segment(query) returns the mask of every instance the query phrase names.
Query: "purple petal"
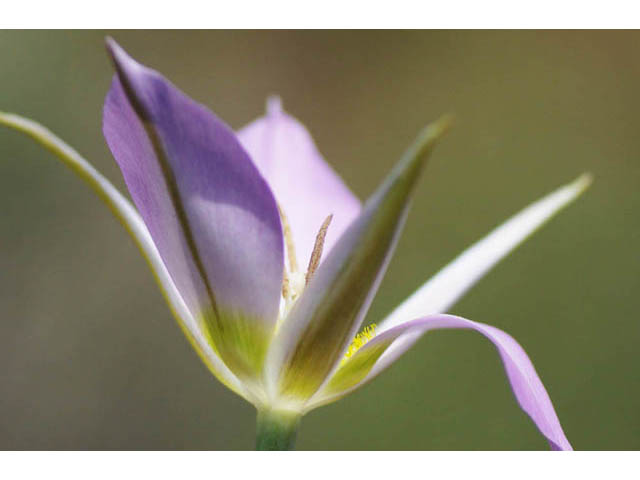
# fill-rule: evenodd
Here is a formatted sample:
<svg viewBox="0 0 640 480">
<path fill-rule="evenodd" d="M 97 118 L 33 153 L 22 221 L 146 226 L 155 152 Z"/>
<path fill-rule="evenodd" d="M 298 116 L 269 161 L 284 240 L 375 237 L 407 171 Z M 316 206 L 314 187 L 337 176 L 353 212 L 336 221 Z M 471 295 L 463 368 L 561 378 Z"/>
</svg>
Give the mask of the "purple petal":
<svg viewBox="0 0 640 480">
<path fill-rule="evenodd" d="M 120 193 L 110 182 L 76 151 L 58 137 L 41 125 L 33 121 L 17 115 L 0 112 L 0 124 L 24 133 L 49 150 L 64 164 L 93 190 L 110 209 L 114 216 L 121 222 L 136 244 L 146 260 L 163 295 L 182 330 L 202 360 L 213 374 L 226 386 L 249 401 L 255 403 L 255 399 L 212 349 L 175 286 L 141 217 L 129 200 Z"/>
<path fill-rule="evenodd" d="M 531 361 L 520 345 L 508 334 L 494 327 L 451 315 L 433 315 L 405 323 L 382 332 L 355 353 L 341 368 L 348 372 L 348 376 L 338 370 L 311 408 L 327 403 L 340 397 L 371 379 L 392 363 L 409 348 L 413 342 L 402 342 L 403 338 L 423 334 L 430 330 L 439 329 L 470 329 L 482 334 L 494 344 L 501 358 L 513 392 L 520 406 L 529 416 L 554 450 L 573 450 L 564 433 L 550 399 Z M 351 362 L 359 365 L 358 372 L 348 366 Z"/>
<path fill-rule="evenodd" d="M 114 41 L 107 43 L 118 73 L 105 102 L 103 130 L 110 148 L 123 173 L 126 184 L 169 272 L 192 314 L 206 325 L 213 344 L 230 368 L 243 374 L 260 370 L 268 339 L 277 319 L 283 270 L 283 239 L 277 206 L 268 186 L 230 129 L 206 108 L 188 98 L 159 74 L 135 62 Z"/>
<path fill-rule="evenodd" d="M 241 143 L 247 149 L 258 168 L 269 184 L 277 200 L 289 220 L 300 266 L 306 267 L 309 260 L 317 233 L 322 223 L 329 214 L 334 215 L 325 240 L 324 257 L 342 233 L 357 216 L 361 207 L 360 202 L 330 166 L 323 159 L 306 128 L 294 118 L 283 111 L 278 98 L 272 97 L 268 103 L 267 114 L 244 127 L 237 133 Z"/>
</svg>

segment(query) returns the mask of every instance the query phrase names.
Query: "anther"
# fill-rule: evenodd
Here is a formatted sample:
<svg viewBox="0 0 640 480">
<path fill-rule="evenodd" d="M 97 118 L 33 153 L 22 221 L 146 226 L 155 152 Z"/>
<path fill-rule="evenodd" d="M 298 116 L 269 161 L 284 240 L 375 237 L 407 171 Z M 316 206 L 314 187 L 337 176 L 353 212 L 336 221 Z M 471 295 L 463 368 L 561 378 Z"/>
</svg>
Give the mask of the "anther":
<svg viewBox="0 0 640 480">
<path fill-rule="evenodd" d="M 366 327 L 359 333 L 355 336 L 352 342 L 346 352 L 344 357 L 341 362 L 343 364 L 351 357 L 361 348 L 369 341 L 375 337 L 377 328 L 376 324 L 371 324 Z"/>
<path fill-rule="evenodd" d="M 310 259 L 306 275 L 306 283 L 308 283 L 319 265 L 322 254 L 324 243 L 328 228 L 332 220 L 333 213 L 326 218 L 322 224 L 320 229 L 316 237 L 315 242 Z"/>
</svg>

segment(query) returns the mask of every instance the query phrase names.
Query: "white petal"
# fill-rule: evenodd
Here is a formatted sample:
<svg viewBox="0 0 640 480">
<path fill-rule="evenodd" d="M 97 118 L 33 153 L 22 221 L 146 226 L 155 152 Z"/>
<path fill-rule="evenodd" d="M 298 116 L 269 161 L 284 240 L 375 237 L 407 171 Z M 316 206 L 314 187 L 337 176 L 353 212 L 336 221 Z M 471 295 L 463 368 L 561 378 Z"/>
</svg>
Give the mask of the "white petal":
<svg viewBox="0 0 640 480">
<path fill-rule="evenodd" d="M 379 324 L 379 333 L 413 319 L 429 314 L 444 313 L 497 263 L 512 251 L 554 215 L 576 198 L 588 187 L 592 179 L 590 174 L 584 174 L 572 182 L 558 189 L 522 210 L 475 243 L 442 269 L 402 303 Z"/>
<path fill-rule="evenodd" d="M 430 314 L 443 313 L 448 309 L 498 262 L 512 251 L 554 215 L 578 197 L 590 185 L 592 178 L 590 174 L 583 174 L 572 182 L 558 189 L 522 210 L 475 243 L 442 269 L 387 316 L 378 326 L 378 335 L 392 328 L 414 319 Z M 397 339 L 383 354 L 358 386 L 370 381 L 392 363 L 421 337 L 424 331 L 408 332 Z"/>
</svg>

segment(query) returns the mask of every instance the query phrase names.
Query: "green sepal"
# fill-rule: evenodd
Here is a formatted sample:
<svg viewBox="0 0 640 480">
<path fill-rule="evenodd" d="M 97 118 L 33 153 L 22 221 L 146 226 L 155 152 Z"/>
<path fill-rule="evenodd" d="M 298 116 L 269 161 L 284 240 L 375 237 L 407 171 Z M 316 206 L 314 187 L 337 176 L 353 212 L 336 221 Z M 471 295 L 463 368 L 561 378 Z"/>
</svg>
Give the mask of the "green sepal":
<svg viewBox="0 0 640 480">
<path fill-rule="evenodd" d="M 428 156 L 436 143 L 448 129 L 452 120 L 450 116 L 445 116 L 425 128 L 382 184 L 366 203 L 361 214 L 349 227 L 320 266 L 278 333 L 275 346 L 270 355 L 267 366 L 271 375 L 279 375 L 276 387 L 278 394 L 296 400 L 306 400 L 316 392 L 341 360 L 345 350 L 357 331 L 376 291 L 405 221 L 412 193 Z"/>
</svg>

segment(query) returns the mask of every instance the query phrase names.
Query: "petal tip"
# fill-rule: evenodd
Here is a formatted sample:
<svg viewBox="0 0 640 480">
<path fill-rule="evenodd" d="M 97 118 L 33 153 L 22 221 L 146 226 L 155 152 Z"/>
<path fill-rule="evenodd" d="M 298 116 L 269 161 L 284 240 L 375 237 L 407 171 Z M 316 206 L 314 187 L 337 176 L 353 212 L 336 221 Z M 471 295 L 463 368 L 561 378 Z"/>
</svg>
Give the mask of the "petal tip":
<svg viewBox="0 0 640 480">
<path fill-rule="evenodd" d="M 588 189 L 593 182 L 595 176 L 590 172 L 585 172 L 572 182 L 572 186 L 576 191 L 577 195 L 583 193 L 587 189 Z"/>
<path fill-rule="evenodd" d="M 105 37 L 106 48 L 122 86 L 125 94 L 131 104 L 137 115 L 146 120 L 153 115 L 149 109 L 150 98 L 144 98 L 149 95 L 147 86 L 151 78 L 159 76 L 156 72 L 146 67 L 138 62 L 133 58 L 111 37 Z"/>
<path fill-rule="evenodd" d="M 105 44 L 107 48 L 111 48 L 115 43 L 117 46 L 117 42 L 109 35 L 106 35 L 108 36 L 105 36 Z"/>
<path fill-rule="evenodd" d="M 120 45 L 110 36 L 105 36 L 105 46 L 108 53 L 112 60 L 117 64 L 119 59 L 126 55 L 126 54 Z"/>
<path fill-rule="evenodd" d="M 282 101 L 280 96 L 276 94 L 272 94 L 267 97 L 266 103 L 266 110 L 267 116 L 273 116 L 281 114 L 283 112 Z"/>
<path fill-rule="evenodd" d="M 417 149 L 417 156 L 421 156 L 430 151 L 438 140 L 439 140 L 447 133 L 454 123 L 454 115 L 450 113 L 442 116 L 435 121 L 427 125 L 421 132 L 415 145 Z"/>
<path fill-rule="evenodd" d="M 455 123 L 456 117 L 454 113 L 449 112 L 443 115 L 437 120 L 433 124 L 433 128 L 439 129 L 439 134 L 443 134 L 447 132 Z"/>
<path fill-rule="evenodd" d="M 104 38 L 107 51 L 121 80 L 126 80 L 126 77 L 129 77 L 136 73 L 138 69 L 144 69 L 144 67 L 135 60 L 111 37 L 109 36 Z"/>
<path fill-rule="evenodd" d="M 438 119 L 427 126 L 427 130 L 431 131 L 431 136 L 435 137 L 439 137 L 443 135 L 449 131 L 453 126 L 455 122 L 455 115 L 452 113 L 448 113 L 439 117 Z"/>
</svg>

